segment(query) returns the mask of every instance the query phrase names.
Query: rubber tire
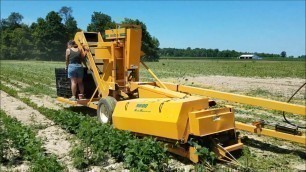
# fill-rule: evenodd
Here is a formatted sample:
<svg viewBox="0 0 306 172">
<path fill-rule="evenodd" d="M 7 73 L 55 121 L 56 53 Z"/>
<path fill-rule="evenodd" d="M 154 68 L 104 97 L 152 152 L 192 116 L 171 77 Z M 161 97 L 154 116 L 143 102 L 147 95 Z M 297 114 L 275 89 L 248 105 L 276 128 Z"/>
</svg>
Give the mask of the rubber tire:
<svg viewBox="0 0 306 172">
<path fill-rule="evenodd" d="M 104 124 L 107 123 L 111 124 L 112 122 L 112 115 L 116 105 L 116 101 L 117 102 L 115 98 L 108 96 L 104 98 L 101 98 L 98 103 L 97 116 L 98 120 L 102 123 Z M 104 114 L 106 118 L 103 118 L 103 116 Z"/>
</svg>

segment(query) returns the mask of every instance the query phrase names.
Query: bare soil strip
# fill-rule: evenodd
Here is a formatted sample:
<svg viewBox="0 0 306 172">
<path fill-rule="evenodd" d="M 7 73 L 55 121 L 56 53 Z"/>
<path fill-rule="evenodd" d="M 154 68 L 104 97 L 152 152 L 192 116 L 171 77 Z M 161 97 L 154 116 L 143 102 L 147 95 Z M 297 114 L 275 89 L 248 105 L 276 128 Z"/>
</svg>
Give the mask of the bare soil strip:
<svg viewBox="0 0 306 172">
<path fill-rule="evenodd" d="M 23 123 L 27 125 L 34 125 L 38 124 L 46 126 L 50 126 L 55 124 L 50 120 L 49 120 L 38 112 L 27 105 L 21 101 L 15 98 L 10 96 L 6 93 L 4 91 L 0 90 L 1 100 L 1 109 L 2 109 L 9 115 L 16 118 Z"/>
<path fill-rule="evenodd" d="M 19 96 L 25 98 L 29 98 L 34 103 L 38 105 L 36 106 L 42 107 L 40 106 L 48 107 L 48 108 L 57 110 L 62 108 L 58 102 L 57 104 L 55 99 L 50 97 L 51 96 L 43 95 L 31 95 L 27 93 L 18 93 Z M 17 91 L 21 91 L 19 90 L 21 89 L 9 83 L 2 81 L 1 82 L 2 84 Z M 24 84 L 20 82 L 19 82 L 20 85 Z"/>
<path fill-rule="evenodd" d="M 29 168 L 28 164 L 27 162 L 23 162 L 23 163 L 17 166 L 12 167 L 8 167 L 0 166 L 0 171 L 3 172 L 1 171 L 5 172 L 7 171 L 8 172 L 27 172 Z"/>
<path fill-rule="evenodd" d="M 21 94 L 17 94 L 21 97 L 27 97 L 34 103 L 38 106 L 40 107 L 43 106 L 48 108 L 51 109 L 58 110 L 63 108 L 58 104 L 58 102 L 57 104 L 55 99 L 50 97 L 51 96 L 43 95 L 38 95 L 40 96 L 34 95 L 30 95 L 30 96 L 23 94 L 19 93 Z"/>
<path fill-rule="evenodd" d="M 18 91 L 22 90 L 18 87 L 17 87 L 14 85 L 10 83 L 3 81 L 1 81 L 2 84 L 17 91 Z"/>
</svg>

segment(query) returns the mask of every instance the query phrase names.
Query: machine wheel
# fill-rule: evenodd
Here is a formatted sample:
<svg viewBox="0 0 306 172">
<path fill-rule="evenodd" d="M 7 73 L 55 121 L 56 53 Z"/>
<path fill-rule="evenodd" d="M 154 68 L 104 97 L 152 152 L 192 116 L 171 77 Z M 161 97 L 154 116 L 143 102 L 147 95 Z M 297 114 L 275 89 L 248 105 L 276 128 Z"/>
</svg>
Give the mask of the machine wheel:
<svg viewBox="0 0 306 172">
<path fill-rule="evenodd" d="M 104 98 L 101 98 L 98 103 L 97 116 L 98 120 L 102 123 L 104 124 L 107 123 L 111 124 L 112 122 L 112 115 L 115 108 L 116 102 L 117 102 L 115 98 L 108 96 Z"/>
</svg>

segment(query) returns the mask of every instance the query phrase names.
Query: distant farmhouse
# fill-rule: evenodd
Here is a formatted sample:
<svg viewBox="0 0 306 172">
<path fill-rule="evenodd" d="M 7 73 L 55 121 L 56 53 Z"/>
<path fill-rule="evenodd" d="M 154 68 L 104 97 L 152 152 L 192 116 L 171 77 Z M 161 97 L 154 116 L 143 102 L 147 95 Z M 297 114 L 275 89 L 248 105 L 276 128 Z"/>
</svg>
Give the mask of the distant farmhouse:
<svg viewBox="0 0 306 172">
<path fill-rule="evenodd" d="M 249 54 L 247 55 L 242 55 L 237 58 L 238 59 L 254 59 L 256 60 L 263 59 L 255 54 Z"/>
</svg>

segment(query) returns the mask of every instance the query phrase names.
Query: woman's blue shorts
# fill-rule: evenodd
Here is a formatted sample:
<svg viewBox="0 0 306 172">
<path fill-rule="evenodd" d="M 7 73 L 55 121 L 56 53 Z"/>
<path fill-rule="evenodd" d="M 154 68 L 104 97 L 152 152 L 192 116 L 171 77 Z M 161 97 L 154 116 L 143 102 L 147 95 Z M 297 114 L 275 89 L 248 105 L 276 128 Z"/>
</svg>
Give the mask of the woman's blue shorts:
<svg viewBox="0 0 306 172">
<path fill-rule="evenodd" d="M 84 70 L 81 64 L 69 64 L 68 67 L 68 78 L 83 78 L 84 72 Z"/>
</svg>

